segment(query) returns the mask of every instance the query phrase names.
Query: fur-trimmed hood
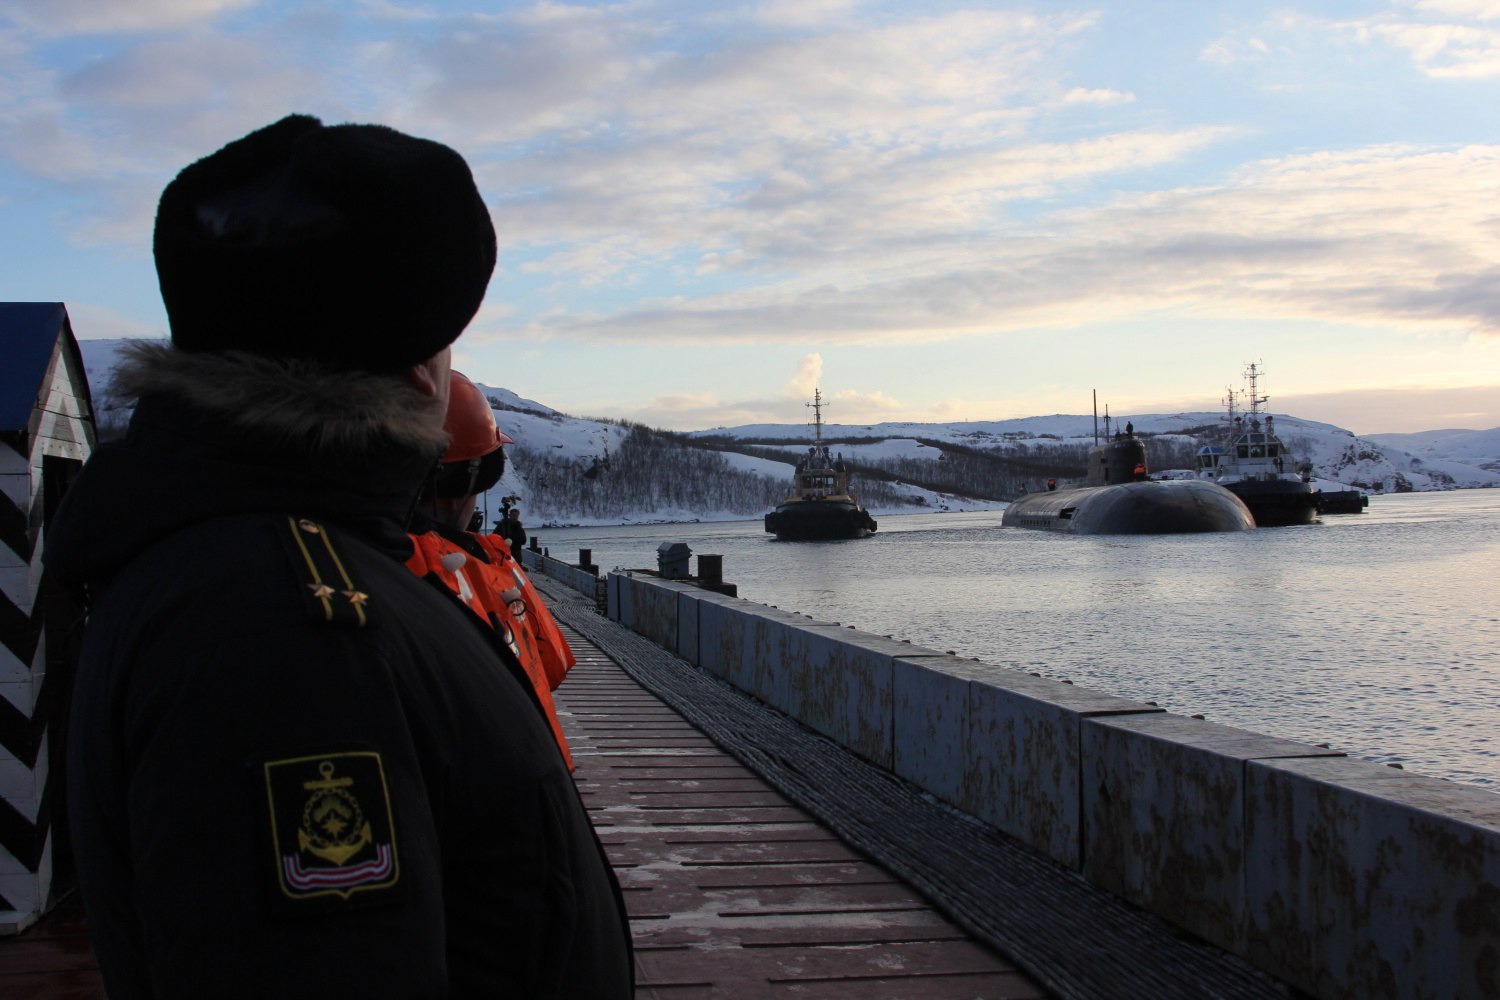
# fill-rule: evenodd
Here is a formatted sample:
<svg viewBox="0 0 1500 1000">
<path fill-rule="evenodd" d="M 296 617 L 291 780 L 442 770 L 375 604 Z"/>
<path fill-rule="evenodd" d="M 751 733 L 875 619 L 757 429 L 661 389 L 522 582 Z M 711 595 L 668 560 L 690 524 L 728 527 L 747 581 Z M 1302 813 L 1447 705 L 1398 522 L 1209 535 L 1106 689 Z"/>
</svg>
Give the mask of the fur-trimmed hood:
<svg viewBox="0 0 1500 1000">
<path fill-rule="evenodd" d="M 189 524 L 215 517 L 272 512 L 381 525 L 395 550 L 405 543 L 404 526 L 418 491 L 435 468 L 446 443 L 440 403 L 417 392 L 398 377 L 333 371 L 305 362 L 281 362 L 249 354 L 187 353 L 157 342 L 131 345 L 115 373 L 114 394 L 137 405 L 125 438 L 97 448 L 47 531 L 45 565 L 68 583 L 102 584 L 140 549 Z"/>
<path fill-rule="evenodd" d="M 180 351 L 160 341 L 127 344 L 114 374 L 113 393 L 127 403 L 155 394 L 172 397 L 215 418 L 224 420 L 233 433 L 264 436 L 313 456 L 344 456 L 393 446 L 440 454 L 448 442 L 438 401 L 416 392 L 394 377 L 347 371 L 331 371 L 313 362 L 277 360 L 243 352 L 195 353 Z"/>
</svg>

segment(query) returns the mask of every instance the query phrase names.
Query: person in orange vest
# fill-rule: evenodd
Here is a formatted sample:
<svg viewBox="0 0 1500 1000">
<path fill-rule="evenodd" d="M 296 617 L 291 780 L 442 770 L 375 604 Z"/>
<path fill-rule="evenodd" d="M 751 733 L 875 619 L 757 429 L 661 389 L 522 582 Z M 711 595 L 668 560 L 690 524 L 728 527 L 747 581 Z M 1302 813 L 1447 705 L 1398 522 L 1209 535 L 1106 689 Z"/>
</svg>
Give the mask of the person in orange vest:
<svg viewBox="0 0 1500 1000">
<path fill-rule="evenodd" d="M 476 385 L 460 372 L 452 371 L 445 429 L 450 439 L 438 471 L 424 489 L 410 530 L 414 551 L 405 566 L 417 576 L 435 580 L 492 629 L 524 673 L 549 724 L 570 771 L 575 768 L 551 695 L 577 661 L 557 624 L 502 537 L 471 532 L 477 497 L 497 483 L 504 470 L 503 445 L 513 441 L 497 428 L 490 405 Z"/>
</svg>

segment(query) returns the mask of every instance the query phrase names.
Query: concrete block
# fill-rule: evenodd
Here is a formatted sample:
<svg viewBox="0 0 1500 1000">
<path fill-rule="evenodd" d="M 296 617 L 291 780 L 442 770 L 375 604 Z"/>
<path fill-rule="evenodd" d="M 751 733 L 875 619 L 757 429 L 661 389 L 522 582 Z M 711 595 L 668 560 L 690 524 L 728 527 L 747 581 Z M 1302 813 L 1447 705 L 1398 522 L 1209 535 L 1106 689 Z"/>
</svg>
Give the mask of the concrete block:
<svg viewBox="0 0 1500 1000">
<path fill-rule="evenodd" d="M 685 596 L 691 597 L 700 591 L 688 583 L 661 579 L 653 576 L 633 576 L 621 588 L 628 587 L 631 596 L 628 602 L 629 620 L 622 619 L 622 624 L 673 653 L 677 653 L 679 601 Z"/>
<path fill-rule="evenodd" d="M 606 578 L 606 617 L 618 623 L 621 619 L 621 599 L 620 592 L 624 574 L 617 572 L 610 572 Z"/>
<path fill-rule="evenodd" d="M 919 651 L 893 658 L 893 771 L 953 805 L 964 806 L 969 752 L 970 706 L 970 681 L 986 676 L 989 667 L 945 654 L 932 655 Z"/>
<path fill-rule="evenodd" d="M 1333 751 L 1182 716 L 1160 713 L 1086 719 L 1082 729 L 1083 872 L 1091 881 L 1231 951 L 1243 953 L 1247 934 L 1245 806 L 1248 761 L 1276 758 L 1338 757 Z"/>
<path fill-rule="evenodd" d="M 891 702 L 893 658 L 899 653 L 909 653 L 917 647 L 743 601 L 728 602 L 704 601 L 699 604 L 699 649 L 702 668 L 881 766 L 890 768 L 892 756 Z"/>
<path fill-rule="evenodd" d="M 1316 996 L 1401 997 L 1500 997 L 1500 795 L 1489 789 L 1447 782 L 1355 759 L 1258 760 L 1248 768 L 1246 842 L 1250 960 Z"/>
<path fill-rule="evenodd" d="M 768 701 L 880 767 L 893 767 L 893 734 L 894 657 L 922 649 L 913 645 L 831 625 L 810 624 L 768 630 L 763 651 L 769 656 L 755 661 L 767 671 L 762 685 L 773 689 Z"/>
<path fill-rule="evenodd" d="M 746 667 L 753 645 L 752 636 L 758 622 L 777 622 L 793 628 L 816 623 L 814 619 L 743 599 L 711 594 L 711 599 L 700 601 L 698 631 L 699 667 L 750 694 L 764 698 L 746 686 L 752 676 Z"/>
<path fill-rule="evenodd" d="M 681 595 L 679 599 L 677 655 L 688 662 L 701 667 L 700 623 L 705 605 L 739 605 L 745 603 L 738 598 L 695 587 L 693 593 Z"/>
<path fill-rule="evenodd" d="M 1082 726 L 1085 719 L 1098 716 L 1162 713 L 1155 707 L 996 665 L 975 663 L 970 669 L 968 746 L 960 807 L 1075 870 L 1082 867 Z"/>
<path fill-rule="evenodd" d="M 633 631 L 639 631 L 635 626 L 642 613 L 639 607 L 642 596 L 645 592 L 644 575 L 639 578 L 631 571 L 611 575 L 612 587 L 610 594 L 610 616 Z"/>
</svg>

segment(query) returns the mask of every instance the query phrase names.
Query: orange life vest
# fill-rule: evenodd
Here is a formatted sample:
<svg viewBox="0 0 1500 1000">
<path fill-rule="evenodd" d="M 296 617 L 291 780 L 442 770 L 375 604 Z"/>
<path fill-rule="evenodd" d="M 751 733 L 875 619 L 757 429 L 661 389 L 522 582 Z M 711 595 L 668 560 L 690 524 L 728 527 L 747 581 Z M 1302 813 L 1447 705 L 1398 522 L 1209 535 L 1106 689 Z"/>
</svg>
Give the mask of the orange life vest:
<svg viewBox="0 0 1500 1000">
<path fill-rule="evenodd" d="M 510 556 L 504 539 L 492 544 L 485 535 L 472 535 L 492 560 L 487 563 L 434 531 L 410 536 L 415 550 L 405 566 L 418 577 L 433 577 L 454 593 L 478 618 L 494 629 L 515 655 L 531 683 L 570 771 L 575 767 L 557 713 L 552 693 L 575 663 L 575 657 L 537 590 Z"/>
<path fill-rule="evenodd" d="M 488 553 L 492 567 L 506 567 L 521 590 L 527 613 L 526 618 L 532 625 L 550 689 L 555 690 L 576 663 L 575 657 L 555 620 L 546 607 L 539 593 L 511 554 L 508 542 L 502 536 L 490 534 L 475 534 L 471 536 Z"/>
</svg>

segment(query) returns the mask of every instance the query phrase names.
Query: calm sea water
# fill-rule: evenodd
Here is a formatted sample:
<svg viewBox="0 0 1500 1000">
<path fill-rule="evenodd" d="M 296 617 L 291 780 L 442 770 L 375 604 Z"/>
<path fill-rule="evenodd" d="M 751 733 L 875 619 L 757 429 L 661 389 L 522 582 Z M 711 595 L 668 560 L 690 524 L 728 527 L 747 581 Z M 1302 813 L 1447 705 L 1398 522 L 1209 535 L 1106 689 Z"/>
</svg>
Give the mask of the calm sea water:
<svg viewBox="0 0 1500 1000">
<path fill-rule="evenodd" d="M 737 585 L 741 597 L 1139 700 L 1154 701 L 1169 711 L 1342 750 L 1350 754 L 1500 791 L 1500 498 L 1500 489 L 1374 497 L 1364 514 L 1327 517 L 1322 524 L 1209 535 L 1072 537 L 1001 526 L 999 512 L 881 517 L 879 532 L 866 540 L 782 543 L 765 534 L 760 522 L 534 530 L 554 557 L 572 561 L 587 547 L 600 568 L 655 568 L 658 544 L 686 541 L 694 554 L 722 554 L 725 580 Z"/>
</svg>

